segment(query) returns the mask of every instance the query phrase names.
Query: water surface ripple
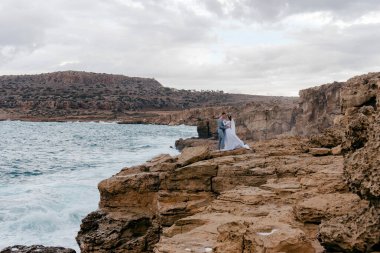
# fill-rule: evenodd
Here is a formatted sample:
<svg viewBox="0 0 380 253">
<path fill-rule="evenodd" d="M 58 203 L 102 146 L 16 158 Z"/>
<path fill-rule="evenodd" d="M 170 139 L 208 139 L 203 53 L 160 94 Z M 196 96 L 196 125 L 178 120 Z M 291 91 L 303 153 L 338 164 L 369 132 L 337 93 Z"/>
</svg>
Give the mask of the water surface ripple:
<svg viewBox="0 0 380 253">
<path fill-rule="evenodd" d="M 75 237 L 83 217 L 90 212 L 96 209 L 99 199 L 97 187 L 98 182 L 113 175 L 123 167 L 141 163 L 158 154 L 163 153 L 177 154 L 173 148 L 175 139 L 196 136 L 196 127 L 180 126 L 129 125 L 123 125 L 107 123 L 69 123 L 2 121 L 0 125 L 0 249 L 15 244 L 38 244 L 69 247 L 79 250 L 75 241 Z"/>
</svg>

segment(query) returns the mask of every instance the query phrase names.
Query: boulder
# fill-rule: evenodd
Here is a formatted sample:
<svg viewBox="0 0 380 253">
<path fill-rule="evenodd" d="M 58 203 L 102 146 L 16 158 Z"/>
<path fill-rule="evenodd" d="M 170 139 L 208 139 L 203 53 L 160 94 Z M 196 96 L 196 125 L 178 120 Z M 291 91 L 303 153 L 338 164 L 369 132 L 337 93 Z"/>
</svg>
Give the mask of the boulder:
<svg viewBox="0 0 380 253">
<path fill-rule="evenodd" d="M 363 75 L 354 77 L 348 80 L 346 86 L 342 88 L 341 95 L 341 100 L 342 110 L 344 111 L 349 108 L 365 106 L 366 105 L 376 105 L 376 96 L 378 95 L 378 91 L 380 86 L 380 77 L 379 73 L 370 73 L 367 75 Z"/>
<path fill-rule="evenodd" d="M 319 239 L 321 243 L 327 250 L 335 252 L 372 252 L 380 250 L 379 244 L 380 242 L 380 214 L 377 208 L 367 206 L 367 207 L 356 209 L 343 215 L 322 222 L 320 226 L 319 235 Z"/>
<path fill-rule="evenodd" d="M 122 212 L 106 212 L 99 210 L 88 214 L 82 221 L 81 228 L 76 238 L 77 242 L 80 247 L 82 253 L 97 252 L 101 253 L 116 252 L 122 252 L 135 253 L 151 251 L 154 244 L 158 241 L 159 237 L 160 226 L 155 216 L 149 216 L 142 214 L 133 214 L 126 211 Z"/>
<path fill-rule="evenodd" d="M 182 153 L 178 156 L 178 160 L 177 163 L 182 167 L 195 162 L 203 160 L 209 155 L 209 151 L 208 147 L 200 146 L 196 147 L 190 147 L 183 149 Z"/>
<path fill-rule="evenodd" d="M 344 134 L 344 130 L 336 127 L 330 127 L 330 128 L 323 130 L 322 133 L 316 134 L 311 136 L 310 139 L 310 143 L 319 147 L 330 148 L 332 148 L 341 144 Z"/>
<path fill-rule="evenodd" d="M 99 206 L 102 208 L 116 208 L 127 209 L 131 212 L 145 212 L 150 213 L 153 211 L 152 207 L 146 208 L 156 201 L 160 183 L 159 174 L 155 173 L 143 173 L 123 175 L 118 174 L 108 179 L 101 181 L 98 186 L 100 193 L 100 201 Z"/>
<path fill-rule="evenodd" d="M 207 139 L 193 138 L 183 139 L 181 138 L 175 141 L 175 146 L 177 150 L 181 151 L 185 148 L 187 147 L 191 147 L 206 146 L 210 148 L 210 150 L 211 150 L 217 147 L 217 140 L 213 139 Z"/>
</svg>

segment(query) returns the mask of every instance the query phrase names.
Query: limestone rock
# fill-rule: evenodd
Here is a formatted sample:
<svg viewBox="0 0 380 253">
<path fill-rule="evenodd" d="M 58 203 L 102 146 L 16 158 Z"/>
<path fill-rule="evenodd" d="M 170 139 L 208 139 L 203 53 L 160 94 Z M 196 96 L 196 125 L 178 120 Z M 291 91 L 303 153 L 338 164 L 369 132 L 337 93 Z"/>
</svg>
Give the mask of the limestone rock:
<svg viewBox="0 0 380 253">
<path fill-rule="evenodd" d="M 380 86 L 380 77 L 379 73 L 369 73 L 368 75 L 364 75 L 358 76 L 352 78 L 347 81 L 347 86 L 342 88 L 341 97 L 342 110 L 344 111 L 349 108 L 356 107 L 360 107 L 366 105 L 376 105 L 376 96 L 378 95 L 378 91 Z"/>
<path fill-rule="evenodd" d="M 216 132 L 217 127 L 216 120 L 217 119 L 205 119 L 203 120 L 199 119 L 197 125 L 197 129 L 198 137 L 203 139 L 207 139 L 213 137 L 217 137 Z"/>
<path fill-rule="evenodd" d="M 367 207 L 354 208 L 345 214 L 322 222 L 320 226 L 320 239 L 322 244 L 328 249 L 347 252 L 370 252 L 374 250 L 379 250 L 380 240 L 380 206 L 379 202 L 380 196 L 380 137 L 379 133 L 380 129 L 380 115 L 378 109 L 380 94 L 380 75 L 377 73 L 369 73 L 371 74 L 356 77 L 347 81 L 347 85 L 341 90 L 342 102 L 342 113 L 345 115 L 339 120 L 346 128 L 345 135 L 343 139 L 342 148 L 345 160 L 344 165 L 344 178 L 350 190 L 369 202 Z"/>
<path fill-rule="evenodd" d="M 326 129 L 321 132 L 321 133 L 313 135 L 310 138 L 310 143 L 317 146 L 317 147 L 332 148 L 341 144 L 343 139 L 344 133 L 343 129 L 338 128 L 334 126 Z"/>
<path fill-rule="evenodd" d="M 380 173 L 379 169 L 380 163 L 379 156 L 380 158 L 380 113 L 378 109 L 378 104 L 380 100 L 380 75 L 377 73 L 370 73 L 370 74 L 353 78 L 348 81 L 348 86 L 342 91 L 343 97 L 343 107 L 348 111 L 353 107 L 363 106 L 354 111 L 353 115 L 347 116 L 348 119 L 355 118 L 349 121 L 343 146 L 346 153 L 345 168 L 345 176 L 350 188 L 364 198 L 369 200 L 378 207 L 380 195 Z"/>
<path fill-rule="evenodd" d="M 331 154 L 331 149 L 327 148 L 310 148 L 309 151 L 309 153 L 315 156 L 323 156 Z"/>
<path fill-rule="evenodd" d="M 342 153 L 342 149 L 341 145 L 339 145 L 331 149 L 332 156 L 333 155 L 341 155 Z"/>
<path fill-rule="evenodd" d="M 246 223 L 244 224 L 233 222 L 231 223 L 224 224 L 218 228 L 219 235 L 218 238 L 218 244 L 216 247 L 215 252 L 220 253 L 236 252 L 267 253 L 284 252 L 305 253 L 315 253 L 315 250 L 312 245 L 302 230 L 293 228 L 289 225 L 280 223 L 264 224 L 253 226 Z"/>
<path fill-rule="evenodd" d="M 176 149 L 180 151 L 182 151 L 184 148 L 189 147 L 205 146 L 210 148 L 211 151 L 217 147 L 217 140 L 213 139 L 209 139 L 193 138 L 184 139 L 180 138 L 179 140 L 176 140 L 175 145 Z"/>
<path fill-rule="evenodd" d="M 334 125 L 334 117 L 341 114 L 341 89 L 347 84 L 340 82 L 335 82 L 332 83 L 299 91 L 300 99 L 300 103 L 299 105 L 300 111 L 295 118 L 296 123 L 293 129 L 293 132 L 300 135 L 309 135 L 322 133 L 320 132 Z"/>
<path fill-rule="evenodd" d="M 149 217 L 143 214 L 133 214 L 125 212 L 109 212 L 97 211 L 92 213 L 91 213 L 82 221 L 81 228 L 76 238 L 82 253 L 93 252 L 98 252 L 102 253 L 111 252 L 127 252 L 134 253 L 151 251 L 152 245 L 158 241 L 160 228 L 158 223 L 154 216 Z"/>
<path fill-rule="evenodd" d="M 162 226 L 169 226 L 173 225 L 176 221 L 188 216 L 198 213 L 211 203 L 215 199 L 215 195 L 211 192 L 200 192 L 176 191 L 160 191 L 158 198 L 159 205 L 158 209 Z"/>
<path fill-rule="evenodd" d="M 158 192 L 160 182 L 158 173 L 138 173 L 140 174 L 122 175 L 119 174 L 109 179 L 104 180 L 98 184 L 98 188 L 101 193 L 101 197 L 99 206 L 103 208 L 118 208 L 129 209 L 130 212 L 146 212 L 150 213 L 152 210 L 146 207 L 155 201 L 157 192 Z"/>
<path fill-rule="evenodd" d="M 19 245 L 15 245 L 15 246 L 8 247 L 0 251 L 0 253 L 15 253 L 13 252 L 22 253 L 73 253 L 77 252 L 75 250 L 61 247 L 46 247 L 41 245 L 23 246 Z"/>
<path fill-rule="evenodd" d="M 380 165 L 380 137 L 379 133 L 380 129 L 380 113 L 378 113 L 372 124 L 367 120 L 361 121 L 362 125 L 358 128 L 362 129 L 361 134 L 353 130 L 348 132 L 347 141 L 350 145 L 351 152 L 347 154 L 345 164 L 346 178 L 351 189 L 365 198 L 375 201 L 380 198 L 380 173 L 379 169 Z M 353 124 L 357 126 L 356 120 Z"/>
<path fill-rule="evenodd" d="M 380 214 L 377 208 L 367 206 L 367 207 L 359 209 L 359 211 L 349 212 L 347 214 L 322 222 L 320 226 L 319 237 L 320 241 L 327 249 L 332 251 L 355 252 L 372 252 L 380 249 L 379 247 L 380 237 L 380 224 L 379 220 Z"/>
<path fill-rule="evenodd" d="M 228 248 L 221 229 L 218 233 L 218 227 L 233 222 L 244 224 L 247 228 L 245 233 L 247 246 L 250 243 L 260 250 L 290 250 L 313 252 L 320 248 L 316 236 L 317 226 L 307 229 L 297 221 L 293 213 L 292 206 L 306 195 L 321 194 L 342 189 L 338 186 L 342 180 L 342 158 L 333 156 L 315 157 L 305 152 L 307 140 L 296 138 L 286 138 L 251 144 L 256 152 L 242 149 L 225 152 L 215 151 L 210 152 L 206 147 L 196 147 L 185 149 L 182 155 L 174 158 L 164 154 L 154 158 L 142 165 L 124 169 L 110 178 L 102 181 L 99 185 L 101 200 L 98 210 L 88 215 L 83 221 L 77 240 L 82 252 L 179 252 L 188 250 L 201 251 Z M 266 235 L 268 227 L 278 229 L 279 235 Z M 320 180 L 325 180 L 324 188 L 320 187 Z M 277 240 L 287 240 L 287 243 L 281 243 Z"/>
<path fill-rule="evenodd" d="M 209 155 L 209 151 L 208 147 L 200 146 L 196 147 L 191 147 L 185 148 L 179 156 L 177 161 L 180 166 L 185 166 L 192 163 L 203 160 L 204 159 Z"/>
<path fill-rule="evenodd" d="M 296 205 L 294 209 L 295 215 L 299 220 L 303 222 L 316 223 L 320 223 L 324 219 L 328 219 L 346 214 L 359 206 L 360 206 L 360 198 L 356 194 L 348 193 L 331 193 L 329 194 L 320 194 L 311 198 L 304 200 Z M 369 205 L 366 201 L 363 205 Z"/>
</svg>

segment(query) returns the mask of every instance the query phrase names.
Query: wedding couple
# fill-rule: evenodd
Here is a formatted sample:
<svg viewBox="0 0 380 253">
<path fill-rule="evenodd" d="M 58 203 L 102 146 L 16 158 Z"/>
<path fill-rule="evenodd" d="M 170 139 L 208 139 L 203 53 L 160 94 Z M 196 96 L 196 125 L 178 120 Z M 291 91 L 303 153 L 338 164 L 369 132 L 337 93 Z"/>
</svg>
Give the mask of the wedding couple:
<svg viewBox="0 0 380 253">
<path fill-rule="evenodd" d="M 233 120 L 231 115 L 227 116 L 227 115 L 224 111 L 217 121 L 217 129 L 219 142 L 218 145 L 218 149 L 221 150 L 233 150 L 239 148 L 243 148 L 250 149 L 250 147 L 246 144 L 236 135 L 235 124 L 234 120 Z"/>
</svg>

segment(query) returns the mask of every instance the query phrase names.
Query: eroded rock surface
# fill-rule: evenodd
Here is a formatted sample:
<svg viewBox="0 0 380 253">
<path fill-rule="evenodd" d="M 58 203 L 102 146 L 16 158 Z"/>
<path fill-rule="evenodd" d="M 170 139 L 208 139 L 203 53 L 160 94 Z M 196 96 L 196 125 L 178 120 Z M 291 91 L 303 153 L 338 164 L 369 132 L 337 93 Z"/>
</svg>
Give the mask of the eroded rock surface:
<svg viewBox="0 0 380 253">
<path fill-rule="evenodd" d="M 318 223 L 325 217 L 336 217 L 345 211 L 326 204 L 319 207 L 317 197 L 348 195 L 339 203 L 346 203 L 351 200 L 360 201 L 356 195 L 348 193 L 343 178 L 343 157 L 329 155 L 316 157 L 308 153 L 308 143 L 306 139 L 294 138 L 284 138 L 270 141 L 250 143 L 256 152 L 243 149 L 226 152 L 211 151 L 204 147 L 185 148 L 182 154 L 177 157 L 162 155 L 140 166 L 125 169 L 109 179 L 102 181 L 99 185 L 101 196 L 100 209 L 87 216 L 83 221 L 77 240 L 83 252 L 243 252 L 237 250 L 244 248 L 245 252 L 322 252 L 323 250 L 317 239 Z M 304 203 L 306 197 L 315 199 L 316 210 Z M 304 221 L 311 220 L 310 224 Z"/>
<path fill-rule="evenodd" d="M 378 110 L 378 106 L 380 99 L 380 75 L 376 73 L 356 77 L 349 80 L 341 93 L 342 99 L 342 111 L 345 115 L 339 119 L 340 123 L 345 126 L 345 134 L 342 145 L 342 150 L 345 154 L 344 169 L 344 178 L 350 190 L 369 203 L 366 205 L 361 205 L 348 211 L 340 216 L 322 222 L 320 229 L 320 237 L 321 241 L 328 249 L 347 252 L 370 252 L 374 250 L 380 250 L 380 136 L 380 114 Z"/>
<path fill-rule="evenodd" d="M 47 247 L 40 245 L 25 246 L 21 245 L 16 245 L 14 246 L 8 247 L 0 251 L 0 253 L 16 253 L 14 252 L 21 253 L 75 253 L 76 251 L 72 249 L 60 247 Z"/>
<path fill-rule="evenodd" d="M 340 82 L 335 82 L 333 83 L 302 90 L 299 92 L 300 98 L 299 112 L 296 117 L 296 123 L 292 133 L 299 135 L 308 135 L 321 133 L 325 129 L 334 125 L 334 119 L 336 116 L 341 114 L 341 89 L 347 84 Z"/>
<path fill-rule="evenodd" d="M 379 183 L 380 119 L 377 107 L 379 103 L 379 74 L 375 73 L 351 79 L 344 84 L 340 83 L 314 88 L 304 93 L 304 98 L 314 98 L 302 104 L 304 116 L 298 119 L 305 122 L 302 134 L 316 133 L 311 139 L 296 137 L 285 137 L 248 143 L 253 150 L 243 149 L 225 152 L 216 151 L 199 141 L 192 140 L 178 157 L 162 155 L 142 165 L 126 169 L 98 184 L 101 197 L 99 209 L 85 218 L 77 237 L 82 252 L 148 252 L 163 253 L 186 252 L 267 252 L 321 253 L 326 252 L 379 252 L 380 223 L 379 210 Z M 319 98 L 322 102 L 319 108 L 313 108 Z M 297 128 L 297 115 L 293 115 Z M 253 135 L 259 132 L 245 132 Z"/>
</svg>

